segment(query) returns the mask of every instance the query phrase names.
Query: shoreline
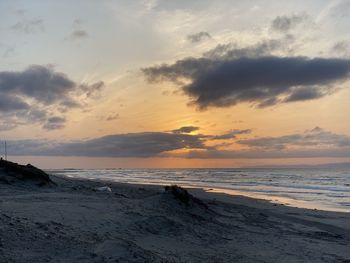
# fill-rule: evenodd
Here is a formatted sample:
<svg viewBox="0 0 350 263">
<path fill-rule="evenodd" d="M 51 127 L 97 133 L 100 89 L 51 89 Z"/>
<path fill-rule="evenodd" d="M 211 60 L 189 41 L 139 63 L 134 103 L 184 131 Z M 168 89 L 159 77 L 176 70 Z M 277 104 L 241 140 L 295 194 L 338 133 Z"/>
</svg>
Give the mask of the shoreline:
<svg viewBox="0 0 350 263">
<path fill-rule="evenodd" d="M 307 170 L 302 169 L 298 172 L 289 169 L 281 171 L 280 169 L 275 170 L 247 169 L 239 169 L 241 170 L 233 169 L 193 169 L 180 171 L 168 169 L 157 169 L 151 172 L 147 169 L 133 169 L 127 170 L 123 169 L 101 170 L 82 170 L 78 169 L 73 171 L 51 170 L 50 172 L 54 174 L 71 176 L 80 178 L 99 179 L 104 179 L 112 181 L 140 184 L 159 184 L 163 185 L 178 184 L 189 188 L 197 187 L 205 189 L 214 189 L 218 192 L 224 192 L 233 195 L 242 195 L 255 198 L 269 200 L 275 203 L 304 208 L 332 211 L 350 212 L 350 204 L 349 179 L 345 175 L 347 171 L 342 170 L 333 172 L 326 170 L 319 170 L 315 169 Z"/>
<path fill-rule="evenodd" d="M 289 197 L 259 193 L 252 191 L 245 191 L 214 187 L 204 187 L 187 184 L 181 184 L 180 182 L 179 186 L 189 189 L 201 189 L 204 191 L 214 193 L 222 193 L 227 194 L 231 196 L 240 196 L 254 199 L 258 199 L 263 200 L 276 204 L 283 205 L 296 208 L 334 212 L 350 213 L 350 208 L 335 207 L 330 205 L 325 205 L 319 202 L 311 201 L 300 200 Z M 137 183 L 133 182 L 129 183 L 115 181 L 102 178 L 103 179 L 95 178 L 79 178 L 72 176 L 60 175 L 52 174 L 55 176 L 59 176 L 65 177 L 70 179 L 87 180 L 104 181 L 102 182 L 135 185 L 142 185 L 165 186 L 170 184 L 168 183 L 149 183 L 145 182 Z"/>
<path fill-rule="evenodd" d="M 156 185 L 129 184 L 94 180 L 74 179 L 55 175 L 50 176 L 55 185 L 39 187 L 28 182 L 19 185 L 0 183 L 0 236 L 0 257 L 6 262 L 20 263 L 25 262 L 118 262 L 300 262 L 350 262 L 350 213 L 345 213 L 304 209 L 275 204 L 264 200 L 218 193 L 207 192 L 199 188 L 186 188 L 190 196 L 188 203 L 184 203 L 169 191 L 165 191 L 163 186 Z"/>
</svg>

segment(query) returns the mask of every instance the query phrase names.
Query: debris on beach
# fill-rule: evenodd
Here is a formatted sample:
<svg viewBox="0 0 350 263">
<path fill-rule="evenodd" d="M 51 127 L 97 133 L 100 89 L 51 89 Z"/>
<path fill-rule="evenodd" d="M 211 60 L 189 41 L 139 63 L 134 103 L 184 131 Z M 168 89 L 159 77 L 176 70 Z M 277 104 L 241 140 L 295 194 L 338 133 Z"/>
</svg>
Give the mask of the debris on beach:
<svg viewBox="0 0 350 263">
<path fill-rule="evenodd" d="M 112 189 L 110 187 L 106 186 L 101 186 L 103 187 L 96 187 L 95 190 L 101 192 L 112 192 Z"/>
</svg>

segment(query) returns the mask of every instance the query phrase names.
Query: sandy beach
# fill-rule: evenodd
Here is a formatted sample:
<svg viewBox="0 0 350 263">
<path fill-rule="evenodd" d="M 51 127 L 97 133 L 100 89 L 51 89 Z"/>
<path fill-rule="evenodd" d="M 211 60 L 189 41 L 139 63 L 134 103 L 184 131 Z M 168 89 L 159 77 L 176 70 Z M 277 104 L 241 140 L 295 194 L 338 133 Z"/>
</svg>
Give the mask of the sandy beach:
<svg viewBox="0 0 350 263">
<path fill-rule="evenodd" d="M 350 263 L 350 0 L 310 0 L 306 1 L 254 0 L 245 1 L 221 0 L 73 0 L 0 0 L 0 263 L 261 263 Z"/>
<path fill-rule="evenodd" d="M 2 176 L 0 187 L 0 262 L 155 262 L 350 262 L 350 214 L 295 208 L 270 203 L 263 200 L 217 193 L 208 193 L 200 189 L 187 189 L 191 195 L 187 201 L 180 200 L 172 191 L 167 191 L 161 186 L 149 186 L 88 181 L 51 176 L 54 184 L 39 186 L 34 181 L 8 180 Z M 104 188 L 103 192 L 96 189 L 107 186 L 112 190 Z"/>
</svg>

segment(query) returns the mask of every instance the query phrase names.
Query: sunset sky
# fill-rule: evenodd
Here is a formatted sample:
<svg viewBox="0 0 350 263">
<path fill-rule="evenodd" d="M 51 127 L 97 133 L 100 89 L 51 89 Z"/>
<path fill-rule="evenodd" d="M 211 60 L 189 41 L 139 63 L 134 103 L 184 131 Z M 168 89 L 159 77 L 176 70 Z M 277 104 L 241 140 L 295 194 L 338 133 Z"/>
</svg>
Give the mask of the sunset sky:
<svg viewBox="0 0 350 263">
<path fill-rule="evenodd" d="M 296 164 L 312 164 L 350 161 L 350 0 L 239 1 L 179 0 L 89 1 L 0 0 L 0 124 L 1 154 L 3 150 L 3 141 L 7 140 L 10 158 L 16 161 L 33 163 L 44 168 L 79 167 L 93 168 L 110 167 L 233 167 Z"/>
</svg>

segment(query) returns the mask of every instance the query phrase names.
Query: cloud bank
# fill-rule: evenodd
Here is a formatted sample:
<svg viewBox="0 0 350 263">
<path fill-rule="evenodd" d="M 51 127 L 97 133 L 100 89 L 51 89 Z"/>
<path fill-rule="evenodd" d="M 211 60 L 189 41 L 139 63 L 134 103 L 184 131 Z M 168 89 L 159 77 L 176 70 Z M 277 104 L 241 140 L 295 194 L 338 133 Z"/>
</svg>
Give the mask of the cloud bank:
<svg viewBox="0 0 350 263">
<path fill-rule="evenodd" d="M 252 130 L 233 130 L 229 133 L 218 135 L 207 135 L 169 132 L 147 132 L 109 135 L 93 139 L 61 142 L 57 141 L 29 140 L 18 140 L 8 141 L 8 151 L 10 155 L 78 156 L 99 157 L 116 157 L 120 158 L 133 157 L 139 158 L 160 157 L 166 157 L 228 159 L 233 158 L 303 158 L 326 157 L 350 157 L 350 136 L 338 134 L 317 127 L 302 133 L 298 133 L 287 135 L 272 137 L 258 137 L 246 139 L 236 138 L 241 135 L 249 134 Z M 228 149 L 221 149 L 221 147 L 231 146 L 231 143 L 208 146 L 208 144 L 217 140 L 233 140 L 236 144 L 241 146 L 240 150 Z M 55 125 L 61 121 L 57 119 L 50 122 Z"/>
<path fill-rule="evenodd" d="M 37 141 L 33 140 L 15 141 L 10 141 L 8 144 L 9 153 L 13 155 L 39 155 L 62 156 L 79 156 L 102 157 L 150 157 L 157 156 L 164 152 L 182 149 L 204 149 L 205 147 L 203 140 L 201 136 L 197 136 L 185 134 L 180 134 L 160 132 L 146 132 L 142 133 L 135 133 L 111 135 L 84 141 L 67 142 Z"/>
<path fill-rule="evenodd" d="M 305 132 L 301 134 L 293 134 L 284 136 L 276 137 L 265 137 L 249 139 L 241 140 L 237 141 L 238 144 L 249 146 L 249 147 L 264 150 L 281 150 L 291 148 L 308 146 L 317 147 L 345 147 L 350 146 L 350 137 L 345 135 L 340 135 L 330 132 L 318 127 L 316 127 L 313 129 Z"/>
<path fill-rule="evenodd" d="M 194 150 L 187 153 L 178 155 L 185 158 L 221 159 L 242 158 L 267 159 L 270 158 L 306 158 L 329 157 L 350 157 L 350 136 L 346 135 L 338 134 L 328 131 L 318 127 L 316 127 L 303 133 L 298 133 L 281 136 L 271 137 L 259 137 L 247 139 L 240 139 L 236 140 L 237 144 L 245 147 L 244 149 L 238 150 L 222 150 L 214 148 L 203 151 Z"/>
</svg>

